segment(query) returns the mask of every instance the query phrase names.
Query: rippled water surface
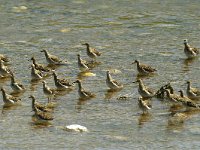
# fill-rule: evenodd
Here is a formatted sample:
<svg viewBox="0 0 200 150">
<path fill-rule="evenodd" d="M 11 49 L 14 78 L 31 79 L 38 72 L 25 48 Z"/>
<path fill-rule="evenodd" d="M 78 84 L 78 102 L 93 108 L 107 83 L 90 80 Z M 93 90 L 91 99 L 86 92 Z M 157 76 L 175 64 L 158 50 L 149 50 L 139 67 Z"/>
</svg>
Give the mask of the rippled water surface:
<svg viewBox="0 0 200 150">
<path fill-rule="evenodd" d="M 199 68 L 199 58 L 195 59 L 191 61 L 187 61 L 183 51 L 183 39 L 188 39 L 190 44 L 199 47 L 200 28 L 199 19 L 200 21 L 199 1 L 187 0 L 161 1 L 163 0 L 142 0 L 138 1 L 134 0 L 103 0 L 99 1 L 85 0 L 61 0 L 41 1 L 25 0 L 5 1 L 1 0 L 0 7 L 0 53 L 7 55 L 11 60 L 9 67 L 14 71 L 16 78 L 22 82 L 26 87 L 26 92 L 20 96 L 22 99 L 22 105 L 8 109 L 3 108 L 2 96 L 0 102 L 1 106 L 0 123 L 1 134 L 0 141 L 0 149 L 94 149 L 98 150 L 103 149 L 117 149 L 121 150 L 130 149 L 199 149 L 200 123 L 199 112 L 192 112 L 186 113 L 187 119 L 181 124 L 170 125 L 171 117 L 168 103 L 162 102 L 155 98 L 152 98 L 153 106 L 148 115 L 141 115 L 141 111 L 138 107 L 137 102 L 139 95 L 137 91 L 137 84 L 131 82 L 136 81 L 137 73 L 136 66 L 131 64 L 136 58 L 144 63 L 149 64 L 157 68 L 158 73 L 151 77 L 144 78 L 144 82 L 152 88 L 156 90 L 166 83 L 171 82 L 175 90 L 186 89 L 186 80 L 191 80 L 193 86 L 200 87 Z M 38 101 L 45 102 L 47 99 L 42 90 L 42 82 L 31 84 L 30 66 L 31 62 L 29 60 L 33 55 L 39 63 L 47 64 L 44 55 L 40 51 L 46 48 L 49 52 L 69 61 L 70 65 L 57 68 L 56 71 L 60 77 L 74 81 L 78 78 L 82 79 L 84 88 L 96 93 L 96 97 L 87 101 L 79 101 L 79 97 L 77 91 L 77 87 L 68 93 L 64 93 L 56 97 L 58 105 L 55 109 L 54 114 L 54 119 L 49 126 L 38 126 L 32 121 L 31 100 L 28 98 L 30 94 L 34 94 Z M 97 60 L 102 63 L 91 70 L 97 76 L 87 77 L 80 76 L 77 64 L 77 54 L 80 53 L 83 59 L 89 59 L 86 53 L 85 47 L 80 44 L 87 42 L 103 53 Z M 122 91 L 114 93 L 107 92 L 108 89 L 105 83 L 106 73 L 107 69 L 114 69 L 117 71 L 112 74 L 114 78 L 125 84 Z M 79 124 L 87 127 L 89 132 L 78 133 L 63 131 L 63 127 L 72 124 Z M 7 91 L 11 92 L 10 84 L 10 80 L 0 80 L 0 85 L 4 87 Z M 52 76 L 45 79 L 50 87 L 55 88 Z M 117 96 L 128 95 L 130 98 L 126 100 L 117 100 Z"/>
</svg>

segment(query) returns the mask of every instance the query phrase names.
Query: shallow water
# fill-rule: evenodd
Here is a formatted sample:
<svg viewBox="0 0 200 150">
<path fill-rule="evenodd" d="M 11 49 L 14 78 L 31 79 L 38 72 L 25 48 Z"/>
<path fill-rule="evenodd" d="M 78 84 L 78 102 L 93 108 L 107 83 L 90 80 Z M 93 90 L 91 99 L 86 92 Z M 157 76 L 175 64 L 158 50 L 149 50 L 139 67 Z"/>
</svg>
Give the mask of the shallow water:
<svg viewBox="0 0 200 150">
<path fill-rule="evenodd" d="M 70 0 L 45 1 L 41 2 L 29 0 L 18 0 L 16 1 L 1 1 L 0 8 L 0 16 L 1 20 L 0 29 L 0 53 L 5 54 L 11 58 L 10 66 L 16 75 L 16 78 L 22 82 L 26 87 L 26 92 L 20 96 L 22 99 L 22 105 L 8 109 L 3 109 L 3 101 L 0 102 L 1 106 L 0 125 L 1 130 L 0 149 L 94 149 L 98 150 L 103 149 L 118 149 L 122 150 L 127 149 L 199 149 L 200 145 L 199 140 L 200 129 L 199 125 L 200 121 L 198 112 L 186 114 L 187 118 L 184 123 L 172 125 L 169 123 L 171 119 L 168 105 L 155 98 L 153 100 L 153 108 L 148 115 L 142 115 L 137 105 L 137 99 L 139 95 L 137 91 L 137 85 L 133 83 L 137 76 L 136 66 L 130 64 L 136 59 L 153 66 L 159 71 L 156 75 L 144 79 L 144 83 L 156 90 L 166 83 L 171 82 L 176 91 L 180 89 L 186 89 L 185 80 L 191 80 L 194 87 L 199 87 L 199 57 L 191 62 L 186 60 L 183 51 L 183 39 L 188 39 L 190 44 L 199 47 L 199 32 L 200 26 L 198 20 L 200 20 L 199 2 L 186 0 L 165 1 L 159 0 L 148 0 L 134 1 L 130 0 L 120 1 L 112 0 L 108 1 Z M 40 51 L 45 48 L 51 53 L 69 61 L 71 63 L 67 66 L 62 66 L 56 69 L 59 76 L 73 81 L 80 77 L 77 65 L 77 55 L 79 52 L 84 59 L 88 59 L 86 52 L 85 47 L 80 44 L 86 42 L 97 49 L 102 52 L 102 56 L 97 60 L 102 63 L 91 70 L 97 76 L 87 77 L 81 77 L 83 81 L 83 86 L 96 94 L 96 98 L 86 101 L 79 101 L 79 97 L 77 91 L 77 87 L 68 93 L 64 93 L 55 98 L 58 104 L 54 112 L 54 119 L 49 126 L 38 126 L 32 121 L 31 102 L 28 97 L 31 94 L 35 95 L 38 100 L 43 102 L 47 101 L 46 97 L 43 93 L 42 88 L 42 83 L 31 84 L 30 67 L 31 62 L 29 60 L 31 56 L 35 56 L 37 61 L 44 64 L 46 63 L 45 57 Z M 125 84 L 124 90 L 114 93 L 108 93 L 105 82 L 106 70 L 115 69 L 120 71 L 113 74 L 114 78 Z M 80 133 L 69 132 L 62 130 L 62 127 L 71 124 L 79 124 L 87 127 L 90 132 Z M 10 80 L 1 80 L 0 83 L 6 90 L 11 92 L 10 84 Z M 49 76 L 46 80 L 49 86 L 54 88 L 53 78 Z M 127 100 L 117 100 L 118 97 L 126 94 L 131 97 Z"/>
</svg>

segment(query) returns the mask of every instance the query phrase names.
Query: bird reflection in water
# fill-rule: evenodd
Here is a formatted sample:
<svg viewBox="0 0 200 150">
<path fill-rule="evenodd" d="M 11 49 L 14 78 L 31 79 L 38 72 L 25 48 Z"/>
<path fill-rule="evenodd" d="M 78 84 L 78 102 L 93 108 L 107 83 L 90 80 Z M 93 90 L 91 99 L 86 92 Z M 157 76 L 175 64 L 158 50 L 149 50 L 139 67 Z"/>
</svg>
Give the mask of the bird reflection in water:
<svg viewBox="0 0 200 150">
<path fill-rule="evenodd" d="M 8 105 L 4 104 L 2 108 L 2 114 L 4 114 L 9 110 L 14 110 L 20 105 L 22 104 L 12 105 Z"/>
<path fill-rule="evenodd" d="M 84 72 L 79 72 L 77 76 L 77 79 L 82 80 L 86 77 L 96 76 L 96 74 L 89 71 L 82 71 Z"/>
<path fill-rule="evenodd" d="M 183 62 L 185 66 L 187 66 L 194 62 L 194 60 L 197 58 L 188 58 L 183 60 L 185 61 Z"/>
<path fill-rule="evenodd" d="M 109 89 L 108 89 L 105 94 L 105 98 L 103 99 L 108 100 L 110 99 L 114 96 L 120 91 L 122 90 L 120 89 L 115 89 L 117 90 Z"/>
<path fill-rule="evenodd" d="M 144 113 L 140 114 L 140 115 L 138 119 L 138 124 L 140 127 L 144 125 L 144 124 L 148 122 L 152 119 L 152 115 L 149 113 Z"/>
<path fill-rule="evenodd" d="M 168 130 L 182 130 L 184 127 L 184 122 L 191 118 L 196 114 L 199 114 L 200 112 L 200 110 L 198 109 L 195 109 L 188 111 L 189 110 L 181 112 L 173 113 L 169 116 L 167 127 Z"/>
</svg>

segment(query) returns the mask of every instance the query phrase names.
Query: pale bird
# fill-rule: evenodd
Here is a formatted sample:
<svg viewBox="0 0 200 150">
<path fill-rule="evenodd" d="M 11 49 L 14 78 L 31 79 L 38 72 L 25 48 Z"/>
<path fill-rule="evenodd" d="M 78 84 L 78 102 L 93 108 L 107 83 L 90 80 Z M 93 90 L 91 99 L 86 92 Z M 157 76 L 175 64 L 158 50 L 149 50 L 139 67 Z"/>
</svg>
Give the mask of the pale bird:
<svg viewBox="0 0 200 150">
<path fill-rule="evenodd" d="M 123 88 L 123 84 L 122 84 L 117 81 L 113 79 L 109 71 L 105 72 L 107 73 L 106 83 L 109 88 L 113 90 L 122 89 Z"/>
<path fill-rule="evenodd" d="M 184 51 L 185 55 L 189 58 L 191 58 L 195 57 L 199 55 L 199 50 L 197 48 L 193 47 L 191 47 L 188 43 L 187 39 L 185 39 L 184 42 Z"/>
</svg>

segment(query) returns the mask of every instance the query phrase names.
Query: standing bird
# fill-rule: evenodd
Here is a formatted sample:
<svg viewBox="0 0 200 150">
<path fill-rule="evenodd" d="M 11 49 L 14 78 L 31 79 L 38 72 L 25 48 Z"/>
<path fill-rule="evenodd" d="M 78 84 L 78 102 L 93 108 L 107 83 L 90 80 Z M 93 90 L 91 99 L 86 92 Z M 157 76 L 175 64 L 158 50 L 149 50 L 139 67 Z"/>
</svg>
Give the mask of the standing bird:
<svg viewBox="0 0 200 150">
<path fill-rule="evenodd" d="M 182 99 L 182 97 L 178 95 L 173 93 L 174 94 L 171 94 L 169 89 L 165 89 L 167 99 L 171 101 L 169 102 L 173 102 L 171 103 L 176 104 L 181 103 Z"/>
<path fill-rule="evenodd" d="M 113 79 L 109 71 L 107 71 L 107 74 L 106 83 L 109 88 L 113 90 L 122 89 L 123 88 L 123 84 L 120 83 Z"/>
<path fill-rule="evenodd" d="M 36 108 L 34 109 L 35 115 L 35 116 L 38 120 L 36 121 L 43 122 L 44 124 L 44 122 L 53 120 L 54 118 L 52 114 L 48 112 L 44 112 Z"/>
<path fill-rule="evenodd" d="M 58 78 L 55 72 L 53 72 L 54 81 L 55 85 L 56 86 L 58 90 L 64 90 L 71 89 L 74 85 L 74 84 L 69 82 L 68 80 L 64 79 L 58 79 Z"/>
<path fill-rule="evenodd" d="M 92 93 L 88 91 L 84 90 L 84 87 L 83 89 L 82 84 L 80 80 L 78 80 L 73 83 L 78 83 L 78 88 L 79 86 L 78 92 L 81 99 L 86 99 L 90 98 L 95 97 L 95 94 Z"/>
<path fill-rule="evenodd" d="M 13 96 L 6 93 L 4 88 L 3 87 L 1 88 L 3 99 L 3 101 L 6 106 L 11 106 L 17 104 L 18 104 L 22 101 L 21 100 L 20 98 L 13 97 Z"/>
<path fill-rule="evenodd" d="M 31 58 L 33 65 L 34 63 L 35 69 L 36 69 L 40 71 L 48 72 L 51 71 L 49 68 L 43 65 L 36 62 L 35 57 L 33 57 Z"/>
<path fill-rule="evenodd" d="M 51 99 L 54 95 L 54 90 L 52 89 L 46 85 L 46 81 L 42 81 L 43 85 L 43 91 L 46 96 L 47 94 L 48 99 L 48 101 L 49 103 Z"/>
<path fill-rule="evenodd" d="M 19 93 L 17 92 L 21 92 L 25 90 L 25 87 L 21 84 L 15 81 L 15 78 L 13 73 L 11 71 L 11 81 L 10 85 L 14 92 Z"/>
<path fill-rule="evenodd" d="M 0 60 L 2 60 L 4 62 L 9 62 L 9 61 L 8 57 L 2 54 L 0 54 Z"/>
<path fill-rule="evenodd" d="M 44 76 L 44 75 L 41 71 L 37 70 L 36 69 L 34 64 L 32 64 L 31 67 L 31 74 L 32 80 L 38 80 L 43 78 Z"/>
<path fill-rule="evenodd" d="M 189 58 L 193 58 L 199 55 L 199 50 L 197 48 L 191 47 L 188 43 L 187 39 L 185 39 L 184 42 L 184 51 L 185 55 Z"/>
<path fill-rule="evenodd" d="M 6 77 L 10 76 L 11 71 L 8 67 L 3 64 L 3 60 L 0 60 L 0 76 L 2 77 Z"/>
<path fill-rule="evenodd" d="M 141 98 L 140 96 L 138 99 L 138 104 L 139 108 L 143 111 L 143 115 L 144 114 L 148 112 L 148 110 L 150 110 L 152 106 L 151 105 L 149 101 L 147 100 L 143 100 L 142 96 Z"/>
<path fill-rule="evenodd" d="M 32 100 L 32 110 L 36 109 L 36 108 L 41 111 L 46 112 L 52 112 L 54 107 L 51 103 L 43 104 L 38 102 L 37 103 L 35 98 L 32 94 L 31 96 L 28 97 Z"/>
<path fill-rule="evenodd" d="M 141 79 L 137 79 L 139 80 L 135 81 L 139 83 L 138 90 L 139 94 L 144 98 L 150 98 L 154 96 L 155 94 L 155 92 L 151 89 L 144 85 L 143 81 Z"/>
<path fill-rule="evenodd" d="M 192 88 L 191 86 L 191 82 L 189 81 L 185 82 L 187 83 L 187 87 L 186 92 L 188 97 L 192 99 L 196 99 L 200 98 L 200 90 L 196 88 Z"/>
<path fill-rule="evenodd" d="M 53 120 L 54 118 L 52 114 L 53 113 L 47 112 L 46 112 L 39 110 L 35 105 L 33 110 L 35 113 L 33 117 L 37 119 L 33 121 L 37 122 L 35 123 L 47 123 L 49 121 Z"/>
<path fill-rule="evenodd" d="M 44 50 L 40 51 L 45 53 L 45 55 L 46 59 L 49 64 L 58 65 L 64 64 L 67 62 L 64 62 L 57 57 L 57 56 L 49 54 L 50 53 L 46 50 Z"/>
<path fill-rule="evenodd" d="M 157 70 L 148 65 L 144 64 L 142 64 L 137 60 L 136 60 L 131 64 L 135 64 L 136 62 L 137 66 L 137 69 L 140 75 L 146 75 L 156 72 L 154 71 L 158 71 Z"/>
<path fill-rule="evenodd" d="M 200 108 L 198 104 L 197 104 L 192 100 L 186 96 L 184 96 L 184 94 L 182 90 L 181 90 L 177 92 L 180 92 L 180 95 L 182 99 L 181 98 L 181 103 L 187 108 L 185 109 L 192 108 Z"/>
<path fill-rule="evenodd" d="M 89 44 L 88 43 L 84 43 L 84 44 L 81 45 L 86 45 L 87 54 L 90 58 L 94 59 L 102 54 L 95 49 L 96 48 L 91 48 Z"/>
<path fill-rule="evenodd" d="M 80 54 L 77 54 L 78 60 L 78 66 L 80 70 L 84 72 L 84 71 L 88 71 L 89 69 L 90 68 L 86 65 L 86 61 L 80 58 Z"/>
</svg>

